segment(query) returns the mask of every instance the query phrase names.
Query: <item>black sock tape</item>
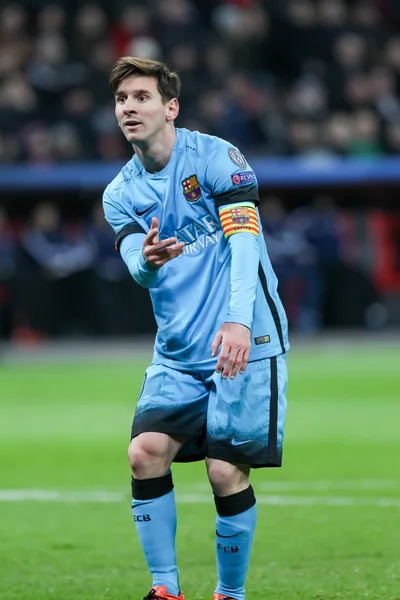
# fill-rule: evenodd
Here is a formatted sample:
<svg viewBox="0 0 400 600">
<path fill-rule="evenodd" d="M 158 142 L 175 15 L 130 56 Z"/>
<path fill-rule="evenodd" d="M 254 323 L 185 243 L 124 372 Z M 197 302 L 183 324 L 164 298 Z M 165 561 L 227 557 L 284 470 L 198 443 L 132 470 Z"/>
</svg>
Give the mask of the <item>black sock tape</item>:
<svg viewBox="0 0 400 600">
<path fill-rule="evenodd" d="M 214 494 L 214 499 L 217 511 L 220 516 L 227 517 L 242 513 L 252 507 L 257 502 L 251 484 L 247 489 L 232 495 L 224 497 L 220 497 Z"/>
<path fill-rule="evenodd" d="M 148 500 L 160 497 L 172 491 L 174 488 L 171 471 L 164 476 L 148 479 L 141 480 L 131 477 L 132 497 L 137 500 Z"/>
</svg>

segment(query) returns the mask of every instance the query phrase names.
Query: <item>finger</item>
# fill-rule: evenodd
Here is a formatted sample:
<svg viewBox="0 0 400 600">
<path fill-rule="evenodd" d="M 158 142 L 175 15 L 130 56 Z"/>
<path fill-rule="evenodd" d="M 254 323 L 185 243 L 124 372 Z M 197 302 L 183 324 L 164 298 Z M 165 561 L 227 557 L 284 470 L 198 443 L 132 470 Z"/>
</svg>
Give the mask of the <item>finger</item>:
<svg viewBox="0 0 400 600">
<path fill-rule="evenodd" d="M 162 255 L 156 254 L 156 256 L 160 256 L 160 258 L 162 258 L 164 264 L 175 258 L 183 253 L 183 250 L 184 244 L 181 242 L 178 243 L 165 249 Z"/>
<path fill-rule="evenodd" d="M 174 258 L 182 254 L 183 253 L 184 245 L 185 245 L 183 242 L 179 242 L 165 249 L 167 255 L 170 259 Z"/>
<path fill-rule="evenodd" d="M 155 258 L 162 258 L 162 256 L 158 253 L 165 250 L 165 245 L 170 246 L 176 242 L 176 238 L 169 238 L 161 242 L 155 243 L 150 240 L 150 242 L 146 244 L 144 240 L 143 249 L 143 254 L 146 262 L 153 262 Z"/>
<path fill-rule="evenodd" d="M 159 242 L 159 222 L 157 217 L 153 217 L 152 220 L 152 229 L 156 230 L 155 231 L 155 235 L 153 239 L 154 244 Z"/>
<path fill-rule="evenodd" d="M 164 240 L 164 239 L 153 244 L 152 250 L 155 254 L 156 253 L 163 250 L 178 244 L 177 239 L 176 237 L 172 237 Z M 183 245 L 184 245 L 183 242 L 178 242 Z"/>
<path fill-rule="evenodd" d="M 226 379 L 227 378 L 231 375 L 231 372 L 235 364 L 238 352 L 236 349 L 236 351 L 231 349 L 225 364 L 222 374 L 222 378 Z"/>
<path fill-rule="evenodd" d="M 146 258 L 147 262 L 154 264 L 158 267 L 163 265 L 173 259 L 182 254 L 184 246 L 184 242 L 180 242 L 165 249 L 160 250 L 153 254 L 149 254 Z"/>
<path fill-rule="evenodd" d="M 242 364 L 244 352 L 244 350 L 239 350 L 237 354 L 235 362 L 233 366 L 230 374 L 230 378 L 233 379 L 235 378 Z"/>
<path fill-rule="evenodd" d="M 241 375 L 245 370 L 247 366 L 249 358 L 250 352 L 250 351 L 247 347 L 245 351 L 244 351 L 241 365 L 240 370 Z"/>
<path fill-rule="evenodd" d="M 230 348 L 231 347 L 226 344 L 223 343 L 221 349 L 220 353 L 216 367 L 216 372 L 219 373 L 221 372 L 223 367 L 229 355 Z"/>
<path fill-rule="evenodd" d="M 221 333 L 218 331 L 213 341 L 211 346 L 212 350 L 212 357 L 215 357 L 217 353 L 222 340 L 222 333 Z"/>
<path fill-rule="evenodd" d="M 143 242 L 143 246 L 146 246 L 155 244 L 159 242 L 158 235 L 158 228 L 151 228 L 147 234 Z"/>
</svg>

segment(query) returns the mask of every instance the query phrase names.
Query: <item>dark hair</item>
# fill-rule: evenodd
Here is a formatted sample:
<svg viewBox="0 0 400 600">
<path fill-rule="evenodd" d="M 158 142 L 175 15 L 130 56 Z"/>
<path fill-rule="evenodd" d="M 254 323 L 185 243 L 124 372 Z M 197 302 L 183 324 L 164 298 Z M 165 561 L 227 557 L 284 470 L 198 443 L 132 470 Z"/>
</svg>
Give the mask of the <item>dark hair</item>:
<svg viewBox="0 0 400 600">
<path fill-rule="evenodd" d="M 157 61 L 127 56 L 120 58 L 113 66 L 110 77 L 110 85 L 114 93 L 116 93 L 122 81 L 128 77 L 135 76 L 149 76 L 154 77 L 157 81 L 157 88 L 161 96 L 164 104 L 173 98 L 178 98 L 180 93 L 181 86 L 181 82 L 178 74 L 171 70 L 162 63 Z"/>
</svg>

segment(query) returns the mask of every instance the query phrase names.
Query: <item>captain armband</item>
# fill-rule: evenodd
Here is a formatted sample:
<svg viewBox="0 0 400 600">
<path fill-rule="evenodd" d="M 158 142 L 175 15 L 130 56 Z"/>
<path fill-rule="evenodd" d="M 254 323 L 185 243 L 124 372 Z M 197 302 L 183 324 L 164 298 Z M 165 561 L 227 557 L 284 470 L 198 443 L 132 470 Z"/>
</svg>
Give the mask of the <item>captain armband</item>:
<svg viewBox="0 0 400 600">
<path fill-rule="evenodd" d="M 257 237 L 259 233 L 259 226 L 257 214 L 253 203 L 248 203 L 244 202 L 241 203 L 226 205 L 219 209 L 219 215 L 225 238 L 229 238 L 233 234 L 245 232 L 254 234 Z"/>
</svg>

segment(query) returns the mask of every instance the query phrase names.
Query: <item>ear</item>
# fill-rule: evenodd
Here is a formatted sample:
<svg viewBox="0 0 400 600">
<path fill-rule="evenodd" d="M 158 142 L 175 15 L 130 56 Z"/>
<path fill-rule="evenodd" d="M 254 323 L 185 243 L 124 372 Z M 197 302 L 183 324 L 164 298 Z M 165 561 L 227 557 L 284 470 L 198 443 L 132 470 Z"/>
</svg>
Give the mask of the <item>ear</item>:
<svg viewBox="0 0 400 600">
<path fill-rule="evenodd" d="M 166 117 L 167 121 L 174 121 L 177 117 L 179 113 L 179 103 L 177 98 L 173 98 L 167 103 L 166 110 Z"/>
</svg>

